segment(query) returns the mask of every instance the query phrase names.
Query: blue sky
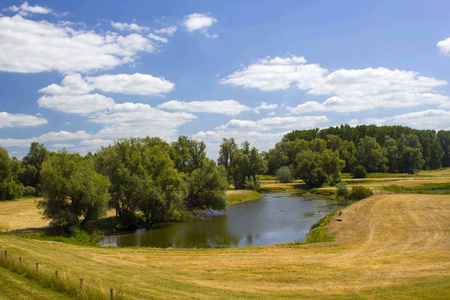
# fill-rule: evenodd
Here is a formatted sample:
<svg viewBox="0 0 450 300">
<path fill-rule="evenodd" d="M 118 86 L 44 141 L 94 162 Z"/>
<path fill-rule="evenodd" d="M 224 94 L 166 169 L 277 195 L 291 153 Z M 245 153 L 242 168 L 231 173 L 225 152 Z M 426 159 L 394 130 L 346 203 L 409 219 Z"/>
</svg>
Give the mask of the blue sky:
<svg viewBox="0 0 450 300">
<path fill-rule="evenodd" d="M 221 139 L 233 137 L 240 143 L 246 140 L 263 152 L 271 148 L 288 132 L 296 129 L 323 128 L 345 124 L 403 125 L 421 129 L 450 130 L 450 1 L 444 1 L 124 1 L 0 1 L 0 145 L 19 158 L 26 154 L 32 141 L 42 142 L 50 150 L 66 149 L 84 154 L 108 145 L 119 138 L 134 136 L 158 136 L 169 142 L 181 135 L 206 142 L 208 156 L 216 159 Z"/>
</svg>

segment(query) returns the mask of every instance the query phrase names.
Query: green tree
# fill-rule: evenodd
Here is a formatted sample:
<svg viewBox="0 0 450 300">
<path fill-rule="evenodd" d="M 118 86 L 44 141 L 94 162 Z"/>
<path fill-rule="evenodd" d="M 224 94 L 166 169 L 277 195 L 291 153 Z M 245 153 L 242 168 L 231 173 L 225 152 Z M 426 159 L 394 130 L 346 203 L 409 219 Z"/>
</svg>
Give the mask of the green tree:
<svg viewBox="0 0 450 300">
<path fill-rule="evenodd" d="M 93 165 L 77 154 L 69 154 L 65 151 L 61 151 L 51 157 L 42 165 L 41 176 L 41 186 L 43 195 L 43 199 L 38 202 L 38 207 L 43 209 L 43 213 L 44 217 L 51 220 L 50 225 L 72 231 L 78 228 L 83 229 L 88 221 L 97 219 L 105 214 L 107 209 L 109 196 L 108 192 L 109 182 L 107 178 L 95 172 Z"/>
<path fill-rule="evenodd" d="M 441 130 L 437 133 L 437 137 L 439 141 L 441 147 L 443 151 L 443 156 L 442 163 L 443 167 L 450 167 L 450 131 Z"/>
<path fill-rule="evenodd" d="M 361 165 L 365 167 L 368 172 L 386 172 L 387 167 L 385 166 L 388 162 L 387 158 L 385 157 L 381 147 L 377 142 L 375 138 L 369 136 L 365 136 L 365 137 L 359 140 L 358 151 L 357 155 L 358 161 Z"/>
<path fill-rule="evenodd" d="M 29 152 L 23 157 L 22 162 L 22 171 L 19 178 L 24 186 L 30 186 L 34 188 L 39 190 L 40 174 L 43 162 L 48 158 L 49 154 L 48 150 L 44 146 L 44 145 L 37 142 L 32 142 L 30 146 Z"/>
<path fill-rule="evenodd" d="M 181 175 L 177 170 L 174 163 L 170 157 L 169 147 L 160 143 L 151 144 L 149 138 L 141 139 L 132 138 L 117 140 L 114 145 L 104 148 L 96 154 L 95 160 L 97 168 L 101 173 L 109 177 L 110 182 L 111 206 L 116 209 L 116 214 L 124 224 L 133 224 L 137 222 L 136 212 L 141 209 L 147 222 L 159 222 L 167 218 L 173 208 L 181 203 L 181 197 L 184 191 L 184 182 Z"/>
<path fill-rule="evenodd" d="M 399 156 L 397 143 L 394 139 L 389 136 L 386 136 L 385 139 L 383 146 L 383 150 L 387 159 L 388 159 L 387 167 L 389 172 L 394 173 L 398 172 L 398 156 Z"/>
<path fill-rule="evenodd" d="M 232 180 L 231 176 L 230 167 L 232 163 L 235 151 L 238 149 L 237 145 L 233 137 L 229 139 L 223 138 L 222 144 L 220 146 L 218 162 L 218 165 L 220 165 L 224 166 L 227 172 L 228 180 L 230 181 Z"/>
<path fill-rule="evenodd" d="M 310 150 L 302 150 L 297 156 L 294 166 L 294 174 L 305 182 L 309 187 L 321 187 L 325 182 L 335 183 L 339 181 L 341 172 L 345 165 L 344 161 L 340 159 L 338 153 L 327 150 L 321 153 Z"/>
<path fill-rule="evenodd" d="M 422 166 L 423 166 L 425 162 L 422 156 L 421 145 L 417 136 L 415 135 L 406 135 L 402 134 L 398 142 L 399 162 L 399 171 L 405 173 L 409 173 L 413 174 L 416 171 L 420 170 Z"/>
<path fill-rule="evenodd" d="M 216 166 L 215 162 L 205 157 L 201 167 L 193 171 L 189 177 L 188 182 L 188 192 L 185 203 L 189 210 L 200 209 L 216 209 L 221 210 L 225 209 L 227 203 L 225 193 L 228 187 L 226 172 L 224 166 Z"/>
<path fill-rule="evenodd" d="M 180 136 L 177 141 L 172 143 L 172 146 L 175 150 L 178 155 L 175 162 L 178 170 L 185 173 L 190 173 L 196 169 L 200 168 L 203 161 L 206 156 L 205 150 L 206 146 L 203 141 L 190 140 L 185 136 Z"/>
<path fill-rule="evenodd" d="M 266 162 L 264 160 L 262 156 L 254 146 L 250 150 L 250 145 L 248 142 L 244 142 L 241 149 L 235 150 L 233 154 L 233 159 L 229 167 L 229 173 L 231 176 L 235 189 L 241 189 L 250 188 L 257 189 L 259 185 L 259 182 L 256 176 L 260 174 L 265 174 L 267 170 Z"/>
<path fill-rule="evenodd" d="M 280 183 L 288 183 L 292 182 L 292 173 L 291 168 L 287 166 L 283 166 L 277 170 L 275 175 Z"/>
<path fill-rule="evenodd" d="M 6 200 L 6 199 L 10 200 L 18 198 L 22 196 L 23 191 L 23 187 L 21 183 L 17 180 L 13 170 L 17 167 L 15 161 L 10 159 L 8 152 L 4 148 L 0 147 L 0 200 Z"/>
</svg>

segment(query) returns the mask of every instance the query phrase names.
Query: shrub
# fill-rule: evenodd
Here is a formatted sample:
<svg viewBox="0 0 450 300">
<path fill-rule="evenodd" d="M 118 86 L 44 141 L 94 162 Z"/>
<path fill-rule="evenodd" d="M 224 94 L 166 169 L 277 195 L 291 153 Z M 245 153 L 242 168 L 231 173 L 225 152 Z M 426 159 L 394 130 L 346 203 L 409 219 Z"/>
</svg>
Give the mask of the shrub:
<svg viewBox="0 0 450 300">
<path fill-rule="evenodd" d="M 36 189 L 30 186 L 26 186 L 28 187 L 25 187 L 23 192 L 23 196 L 35 196 L 36 194 Z"/>
<path fill-rule="evenodd" d="M 340 198 L 346 198 L 350 193 L 350 191 L 347 186 L 346 183 L 342 182 L 341 182 L 336 185 L 337 191 L 336 195 Z"/>
<path fill-rule="evenodd" d="M 355 186 L 357 187 L 352 187 L 351 193 L 348 195 L 348 199 L 351 200 L 357 201 L 371 196 L 373 195 L 373 192 L 368 188 L 360 186 Z"/>
<path fill-rule="evenodd" d="M 287 166 L 283 166 L 277 170 L 275 175 L 280 183 L 288 183 L 292 182 L 292 175 L 291 168 Z"/>
<path fill-rule="evenodd" d="M 368 174 L 366 170 L 362 165 L 359 165 L 354 168 L 352 174 L 354 179 L 355 178 L 365 178 L 369 175 Z"/>
</svg>

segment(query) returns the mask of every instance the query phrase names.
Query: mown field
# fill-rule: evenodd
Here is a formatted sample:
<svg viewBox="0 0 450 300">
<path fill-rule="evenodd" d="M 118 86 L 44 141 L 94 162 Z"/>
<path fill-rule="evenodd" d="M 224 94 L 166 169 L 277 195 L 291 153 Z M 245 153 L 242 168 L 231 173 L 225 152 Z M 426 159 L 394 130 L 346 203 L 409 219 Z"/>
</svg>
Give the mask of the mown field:
<svg viewBox="0 0 450 300">
<path fill-rule="evenodd" d="M 43 272 L 65 271 L 75 282 L 82 277 L 87 284 L 94 284 L 105 289 L 113 288 L 125 298 L 148 299 L 211 299 L 240 298 L 263 299 L 295 298 L 330 299 L 352 298 L 375 299 L 447 299 L 450 292 L 450 195 L 412 194 L 395 194 L 383 191 L 383 187 L 395 184 L 401 186 L 417 186 L 427 183 L 437 183 L 450 182 L 450 169 L 441 171 L 423 172 L 419 175 L 390 178 L 370 178 L 352 183 L 372 187 L 377 194 L 343 209 L 341 216 L 333 216 L 328 226 L 329 232 L 335 236 L 334 242 L 302 245 L 284 245 L 227 249 L 161 249 L 139 248 L 106 248 L 83 246 L 20 237 L 9 233 L 0 234 L 0 252 L 7 250 L 11 259 L 21 256 L 28 262 L 39 262 Z M 47 225 L 39 217 L 32 200 L 0 202 L 0 225 L 10 230 L 32 228 Z M 12 298 L 35 299 L 44 298 L 45 291 L 32 287 L 35 282 L 8 272 L 8 276 L 0 276 L 0 298 Z M 11 289 L 1 288 L 17 281 L 28 288 L 26 295 L 18 288 L 16 297 L 12 297 Z"/>
</svg>

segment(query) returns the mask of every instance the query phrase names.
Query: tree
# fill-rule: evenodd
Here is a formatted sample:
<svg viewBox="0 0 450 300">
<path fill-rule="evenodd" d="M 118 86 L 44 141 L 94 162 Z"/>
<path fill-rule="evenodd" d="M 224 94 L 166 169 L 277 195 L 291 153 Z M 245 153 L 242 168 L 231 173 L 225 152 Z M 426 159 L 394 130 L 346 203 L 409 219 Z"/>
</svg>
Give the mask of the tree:
<svg viewBox="0 0 450 300">
<path fill-rule="evenodd" d="M 48 150 L 44 146 L 44 145 L 37 142 L 32 142 L 30 146 L 29 152 L 23 157 L 22 162 L 22 172 L 20 176 L 20 179 L 24 186 L 30 186 L 39 189 L 39 184 L 40 174 L 43 162 L 48 158 L 49 154 Z"/>
<path fill-rule="evenodd" d="M 389 136 L 385 136 L 385 141 L 383 145 L 383 150 L 388 161 L 387 165 L 388 169 L 389 172 L 394 173 L 398 172 L 398 156 L 399 156 L 397 143 L 394 139 Z"/>
<path fill-rule="evenodd" d="M 254 146 L 250 150 L 250 145 L 248 142 L 244 142 L 241 149 L 238 149 L 233 152 L 233 159 L 229 166 L 229 170 L 228 174 L 231 176 L 235 189 L 241 189 L 250 188 L 257 189 L 259 185 L 259 182 L 256 175 L 263 174 L 267 171 L 267 167 L 265 162 L 261 155 Z"/>
<path fill-rule="evenodd" d="M 6 200 L 6 199 L 10 200 L 15 199 L 22 196 L 23 190 L 23 185 L 19 182 L 14 174 L 15 165 L 14 160 L 11 160 L 8 153 L 4 148 L 0 147 L 0 200 Z"/>
<path fill-rule="evenodd" d="M 227 176 L 229 181 L 231 181 L 230 167 L 232 163 L 235 151 L 238 149 L 235 141 L 233 137 L 229 139 L 223 138 L 223 142 L 220 146 L 218 162 L 218 165 L 223 165 L 225 168 L 227 172 Z"/>
<path fill-rule="evenodd" d="M 206 156 L 205 150 L 206 146 L 203 141 L 190 140 L 185 136 L 180 136 L 177 141 L 172 143 L 172 146 L 175 150 L 178 155 L 176 161 L 176 168 L 180 171 L 186 173 L 190 173 L 196 169 L 200 168 L 203 160 Z"/>
<path fill-rule="evenodd" d="M 423 166 L 425 162 L 422 156 L 421 145 L 417 136 L 415 135 L 406 135 L 406 136 L 402 134 L 398 142 L 399 161 L 399 165 L 398 167 L 400 172 L 413 174 L 416 171 L 420 170 L 422 166 Z"/>
<path fill-rule="evenodd" d="M 200 168 L 193 171 L 188 180 L 188 194 L 185 201 L 186 206 L 191 210 L 198 209 L 216 209 L 221 210 L 225 209 L 227 203 L 225 192 L 228 187 L 226 172 L 225 168 L 222 166 L 216 166 L 215 161 L 205 158 Z"/>
<path fill-rule="evenodd" d="M 43 196 L 43 200 L 38 201 L 38 207 L 43 209 L 43 213 L 44 217 L 51 220 L 50 225 L 72 231 L 78 228 L 83 229 L 88 221 L 97 219 L 105 214 L 107 209 L 109 196 L 108 191 L 109 183 L 108 178 L 95 172 L 93 165 L 77 154 L 69 154 L 65 151 L 61 151 L 51 157 L 42 165 L 41 176 L 41 185 Z"/>
<path fill-rule="evenodd" d="M 294 174 L 305 182 L 309 187 L 319 187 L 328 182 L 335 183 L 340 181 L 340 173 L 345 166 L 345 162 L 339 158 L 338 153 L 330 150 L 326 150 L 322 153 L 309 150 L 302 150 L 297 156 L 294 166 Z"/>
<path fill-rule="evenodd" d="M 292 182 L 292 173 L 291 168 L 287 166 L 283 166 L 277 170 L 275 175 L 280 183 L 288 183 Z"/>
<path fill-rule="evenodd" d="M 365 167 L 368 172 L 386 172 L 388 160 L 384 155 L 381 146 L 377 142 L 375 138 L 369 136 L 365 136 L 365 137 L 359 140 L 358 151 L 357 157 L 360 164 Z"/>
<path fill-rule="evenodd" d="M 450 167 L 450 131 L 441 130 L 437 133 L 437 137 L 439 140 L 440 145 L 443 151 L 443 158 L 442 163 L 443 167 Z"/>
<path fill-rule="evenodd" d="M 104 148 L 96 154 L 95 161 L 98 171 L 109 177 L 110 182 L 111 206 L 116 209 L 116 214 L 124 224 L 133 224 L 137 222 L 135 214 L 138 210 L 142 211 L 147 222 L 157 223 L 167 218 L 172 208 L 181 204 L 181 197 L 185 189 L 183 180 L 170 156 L 170 147 L 160 143 L 149 143 L 149 138 L 141 139 L 132 138 L 117 140 L 114 145 Z"/>
</svg>

